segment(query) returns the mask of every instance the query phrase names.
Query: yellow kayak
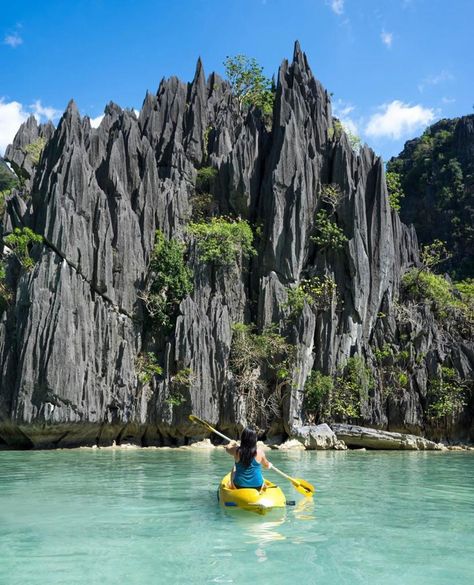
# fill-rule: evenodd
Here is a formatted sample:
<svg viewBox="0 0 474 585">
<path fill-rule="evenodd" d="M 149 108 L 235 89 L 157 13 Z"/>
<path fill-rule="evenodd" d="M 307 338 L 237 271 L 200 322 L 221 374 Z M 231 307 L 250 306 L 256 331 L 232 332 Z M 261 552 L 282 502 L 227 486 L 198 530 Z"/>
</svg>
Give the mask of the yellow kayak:
<svg viewBox="0 0 474 585">
<path fill-rule="evenodd" d="M 286 504 L 286 499 L 284 494 L 278 486 L 267 480 L 264 480 L 264 487 L 261 491 L 251 488 L 242 488 L 238 489 L 230 487 L 230 481 L 231 475 L 229 472 L 220 482 L 218 494 L 218 498 L 221 505 L 229 509 L 238 508 L 258 513 L 263 515 L 276 508 L 285 508 Z"/>
</svg>

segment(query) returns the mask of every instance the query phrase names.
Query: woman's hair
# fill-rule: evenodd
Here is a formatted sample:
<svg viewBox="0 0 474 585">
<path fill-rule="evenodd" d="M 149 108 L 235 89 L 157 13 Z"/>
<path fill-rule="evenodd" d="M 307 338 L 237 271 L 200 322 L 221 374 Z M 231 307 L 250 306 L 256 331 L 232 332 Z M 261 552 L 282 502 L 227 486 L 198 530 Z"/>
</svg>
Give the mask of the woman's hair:
<svg viewBox="0 0 474 585">
<path fill-rule="evenodd" d="M 257 452 L 257 435 L 255 431 L 248 427 L 242 431 L 240 445 L 238 452 L 239 452 L 239 460 L 245 467 L 249 467 L 251 463 Z"/>
</svg>

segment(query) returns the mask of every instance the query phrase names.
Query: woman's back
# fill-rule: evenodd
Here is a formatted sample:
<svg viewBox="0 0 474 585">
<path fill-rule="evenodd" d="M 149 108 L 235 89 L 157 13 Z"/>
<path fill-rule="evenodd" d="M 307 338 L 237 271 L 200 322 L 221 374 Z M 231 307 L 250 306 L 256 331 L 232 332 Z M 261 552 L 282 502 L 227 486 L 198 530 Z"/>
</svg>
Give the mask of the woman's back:
<svg viewBox="0 0 474 585">
<path fill-rule="evenodd" d="M 233 481 L 235 486 L 243 488 L 243 487 L 260 488 L 264 482 L 261 468 L 261 464 L 256 457 L 253 458 L 248 466 L 244 465 L 241 461 L 237 459 L 238 451 L 237 451 Z"/>
</svg>

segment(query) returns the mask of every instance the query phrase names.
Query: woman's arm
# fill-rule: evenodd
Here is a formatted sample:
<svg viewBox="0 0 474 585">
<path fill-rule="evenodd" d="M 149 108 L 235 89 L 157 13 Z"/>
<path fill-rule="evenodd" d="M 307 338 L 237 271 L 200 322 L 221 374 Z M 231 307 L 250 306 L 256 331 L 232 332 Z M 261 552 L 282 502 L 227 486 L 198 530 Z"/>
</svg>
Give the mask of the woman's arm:
<svg viewBox="0 0 474 585">
<path fill-rule="evenodd" d="M 272 466 L 271 462 L 268 461 L 263 450 L 259 450 L 260 459 L 260 463 L 267 469 L 270 469 Z"/>
<path fill-rule="evenodd" d="M 235 456 L 237 452 L 238 444 L 236 441 L 232 441 L 224 447 L 227 453 L 232 456 L 235 457 Z"/>
</svg>

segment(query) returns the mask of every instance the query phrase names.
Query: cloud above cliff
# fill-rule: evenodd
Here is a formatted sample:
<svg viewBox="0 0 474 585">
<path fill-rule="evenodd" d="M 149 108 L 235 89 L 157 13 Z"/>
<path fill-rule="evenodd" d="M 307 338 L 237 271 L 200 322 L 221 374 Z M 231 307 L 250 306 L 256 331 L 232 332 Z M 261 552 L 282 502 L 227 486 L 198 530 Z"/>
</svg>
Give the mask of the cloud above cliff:
<svg viewBox="0 0 474 585">
<path fill-rule="evenodd" d="M 101 122 L 104 117 L 104 114 L 102 114 L 94 118 L 90 118 L 90 123 L 92 128 L 98 128 Z"/>
<path fill-rule="evenodd" d="M 423 129 L 435 120 L 435 111 L 430 108 L 426 108 L 420 105 L 413 105 L 406 104 L 398 100 L 395 100 L 390 103 L 380 106 L 379 111 L 371 116 L 365 129 L 365 134 L 370 137 L 374 138 L 378 138 L 382 137 L 397 140 L 403 137 L 407 137 L 411 136 L 416 132 Z"/>
<path fill-rule="evenodd" d="M 3 98 L 0 98 L 0 155 L 3 155 L 6 148 L 12 141 L 20 125 L 27 119 L 28 115 L 24 110 L 22 105 L 18 102 L 14 101 L 6 103 Z"/>
<path fill-rule="evenodd" d="M 0 156 L 4 154 L 6 148 L 12 141 L 21 124 L 26 121 L 32 113 L 39 122 L 56 119 L 60 114 L 59 110 L 48 106 L 43 106 L 40 100 L 36 100 L 33 104 L 26 106 L 16 101 L 7 102 L 4 98 L 0 97 Z"/>
</svg>

